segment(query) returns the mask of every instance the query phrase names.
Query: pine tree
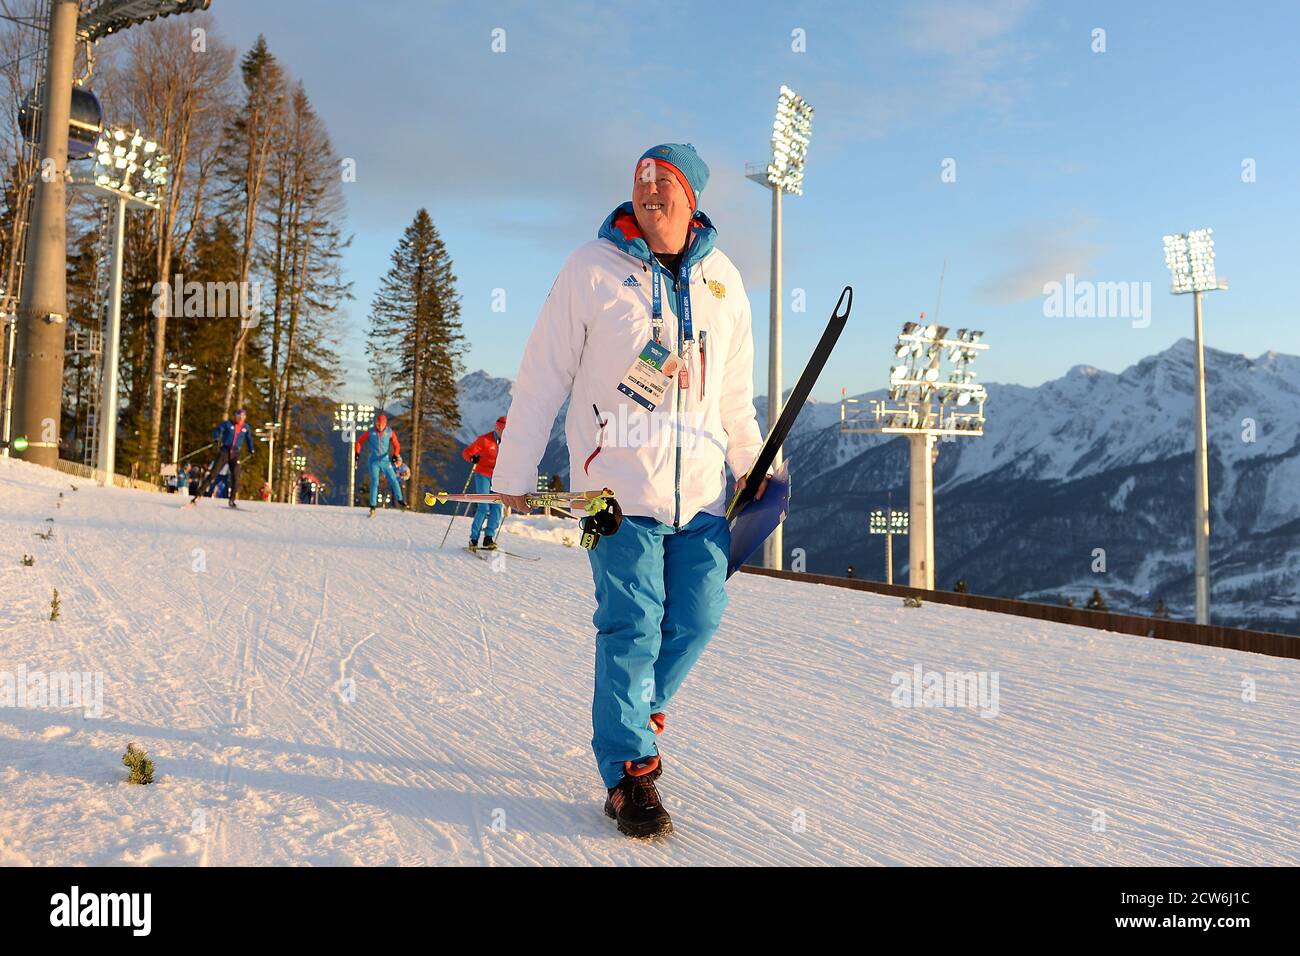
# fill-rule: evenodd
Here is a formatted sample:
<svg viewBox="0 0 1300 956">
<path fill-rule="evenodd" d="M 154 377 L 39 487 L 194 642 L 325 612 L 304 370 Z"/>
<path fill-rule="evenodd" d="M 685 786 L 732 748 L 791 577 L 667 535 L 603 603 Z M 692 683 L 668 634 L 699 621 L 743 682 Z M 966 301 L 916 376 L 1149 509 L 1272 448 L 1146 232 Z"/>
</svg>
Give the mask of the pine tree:
<svg viewBox="0 0 1300 956">
<path fill-rule="evenodd" d="M 372 302 L 370 334 L 366 346 L 371 374 L 378 391 L 391 382 L 391 396 L 408 402 L 409 456 L 412 489 L 421 488 L 422 459 L 426 450 L 449 451 L 455 447 L 454 436 L 460 425 L 457 391 L 464 345 L 460 319 L 460 306 L 451 259 L 428 212 L 421 208 L 405 231 L 391 257 L 392 264 Z M 418 497 L 410 504 L 418 508 Z"/>
<path fill-rule="evenodd" d="M 141 263 L 146 285 L 164 282 L 169 290 L 175 274 L 173 267 L 183 260 L 203 214 L 203 199 L 222 136 L 221 124 L 212 119 L 229 108 L 228 95 L 235 51 L 211 35 L 202 51 L 193 50 L 190 31 L 196 23 L 211 31 L 211 17 L 199 13 L 196 18 L 162 20 L 125 35 L 129 57 L 117 70 L 116 80 L 135 123 L 158 139 L 160 152 L 168 157 L 168 182 L 159 210 L 143 220 L 148 233 L 141 252 L 148 251 L 151 262 Z M 152 299 L 147 314 L 152 315 L 150 358 L 147 374 L 147 409 L 141 409 L 142 441 L 141 460 L 145 473 L 156 476 L 164 442 L 163 405 L 171 396 L 162 386 L 167 360 L 189 361 L 189 356 L 169 355 L 166 343 L 171 297 L 160 294 Z"/>
<path fill-rule="evenodd" d="M 286 475 L 293 446 L 306 440 L 294 411 L 306 396 L 331 393 L 341 380 L 335 339 L 338 304 L 351 297 L 351 284 L 341 280 L 341 254 L 350 241 L 339 226 L 344 210 L 338 159 L 322 121 L 314 110 L 301 83 L 294 89 L 284 122 L 278 134 L 266 188 L 268 212 L 264 255 L 272 286 L 269 363 L 268 402 L 282 430 L 276 441 L 280 459 L 273 465 Z M 289 501 L 291 481 L 278 482 L 280 500 Z"/>
<path fill-rule="evenodd" d="M 1086 609 L 1097 611 L 1107 611 L 1108 608 L 1099 590 L 1095 588 L 1092 594 L 1085 605 Z"/>
<path fill-rule="evenodd" d="M 260 35 L 252 48 L 239 63 L 246 95 L 227 131 L 229 145 L 222 173 L 228 184 L 226 197 L 232 214 L 238 217 L 240 243 L 236 280 L 240 290 L 248 289 L 255 253 L 255 236 L 263 201 L 263 192 L 274 146 L 285 115 L 285 78 L 283 70 L 269 50 L 265 38 Z M 242 318 L 235 320 L 233 345 L 222 409 L 226 416 L 235 404 L 244 405 L 245 354 L 256 328 Z"/>
</svg>

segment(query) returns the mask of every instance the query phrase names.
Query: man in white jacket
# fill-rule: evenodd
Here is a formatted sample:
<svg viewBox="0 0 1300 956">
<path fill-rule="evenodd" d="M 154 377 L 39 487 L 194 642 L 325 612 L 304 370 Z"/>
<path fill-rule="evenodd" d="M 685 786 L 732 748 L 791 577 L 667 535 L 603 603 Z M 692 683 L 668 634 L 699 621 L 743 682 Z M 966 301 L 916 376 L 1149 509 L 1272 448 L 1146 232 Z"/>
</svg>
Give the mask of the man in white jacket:
<svg viewBox="0 0 1300 956">
<path fill-rule="evenodd" d="M 672 831 L 654 783 L 663 770 L 655 736 L 664 730 L 668 706 L 719 624 L 727 600 L 724 588 L 730 535 L 725 518 L 725 465 L 743 482 L 762 444 L 753 403 L 753 350 L 750 306 L 737 268 L 714 246 L 716 231 L 697 205 L 709 172 L 692 145 L 664 144 L 645 151 L 634 169 L 632 199 L 612 211 L 596 238 L 568 257 L 549 294 L 525 349 L 509 408 L 510 432 L 501 445 L 492 484 L 511 508 L 528 510 L 522 496 L 532 490 L 553 420 L 566 398 L 571 485 L 575 490 L 612 488 L 624 512 L 623 525 L 589 552 L 598 603 L 592 748 L 608 795 L 605 810 L 629 836 L 651 836 Z"/>
</svg>

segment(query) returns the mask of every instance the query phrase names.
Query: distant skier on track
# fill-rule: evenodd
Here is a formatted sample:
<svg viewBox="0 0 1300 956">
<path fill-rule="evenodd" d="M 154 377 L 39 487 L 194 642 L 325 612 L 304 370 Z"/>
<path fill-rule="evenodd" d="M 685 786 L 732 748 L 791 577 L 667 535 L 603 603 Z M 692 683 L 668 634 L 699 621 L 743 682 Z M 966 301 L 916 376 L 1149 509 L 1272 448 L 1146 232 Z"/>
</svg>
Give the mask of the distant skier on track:
<svg viewBox="0 0 1300 956">
<path fill-rule="evenodd" d="M 218 454 L 211 464 L 202 483 L 193 483 L 194 493 L 189 505 L 193 506 L 215 486 L 223 469 L 229 465 L 229 507 L 235 508 L 238 486 L 241 455 L 241 445 L 247 448 L 248 457 L 253 457 L 255 450 L 250 430 L 247 424 L 245 409 L 236 410 L 230 419 L 222 422 L 213 430 L 212 437 L 218 448 Z"/>
<path fill-rule="evenodd" d="M 709 171 L 692 145 L 666 144 L 647 149 L 635 166 L 631 198 L 607 217 L 597 239 L 578 248 L 563 265 L 525 348 L 509 412 L 512 432 L 498 455 L 493 486 L 509 507 L 524 509 L 523 495 L 532 489 L 554 416 L 569 397 L 566 430 L 573 488 L 613 488 L 625 515 L 621 528 L 589 552 L 598 603 L 592 748 L 608 795 L 604 808 L 625 835 L 646 837 L 671 832 L 672 825 L 654 783 L 664 770 L 655 737 L 664 730 L 667 708 L 719 624 L 727 599 L 725 589 L 730 533 L 725 518 L 725 462 L 742 483 L 763 442 L 753 406 L 751 309 L 738 270 L 715 246 L 716 230 L 697 204 Z"/>
<path fill-rule="evenodd" d="M 373 516 L 378 504 L 378 490 L 380 471 L 385 475 L 389 488 L 401 509 L 406 509 L 401 483 L 398 479 L 393 463 L 394 457 L 400 462 L 400 445 L 396 435 L 389 425 L 387 414 L 381 411 L 376 415 L 374 426 L 357 437 L 355 448 L 355 455 L 359 461 L 363 447 L 367 450 L 370 479 L 369 504 L 369 515 Z"/>
<path fill-rule="evenodd" d="M 498 418 L 493 431 L 480 435 L 462 451 L 462 457 L 473 465 L 473 493 L 491 493 L 493 471 L 497 460 L 498 452 L 508 417 L 504 415 Z M 474 551 L 481 547 L 486 550 L 497 549 L 496 539 L 503 515 L 503 506 L 498 503 L 479 503 L 476 508 L 471 528 L 469 548 Z M 486 534 L 480 547 L 479 541 L 480 533 L 486 522 Z M 518 510 L 529 510 L 526 506 Z"/>
</svg>

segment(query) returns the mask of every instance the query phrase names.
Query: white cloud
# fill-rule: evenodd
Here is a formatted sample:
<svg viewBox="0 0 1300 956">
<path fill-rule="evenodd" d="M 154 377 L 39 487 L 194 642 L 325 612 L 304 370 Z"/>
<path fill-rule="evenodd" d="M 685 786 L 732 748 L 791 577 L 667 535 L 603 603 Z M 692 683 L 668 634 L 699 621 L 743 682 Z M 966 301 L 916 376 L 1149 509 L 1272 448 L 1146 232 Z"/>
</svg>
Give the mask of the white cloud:
<svg viewBox="0 0 1300 956">
<path fill-rule="evenodd" d="M 1004 271 L 995 275 L 978 289 L 979 298 L 997 304 L 1010 304 L 1042 297 L 1045 283 L 1063 280 L 1067 274 L 1084 275 L 1090 271 L 1095 260 L 1102 251 L 1100 246 L 1086 238 L 1085 234 L 1092 224 L 1082 220 L 1040 222 L 1025 226 L 993 244 L 993 248 L 1002 251 L 1010 263 Z"/>
</svg>

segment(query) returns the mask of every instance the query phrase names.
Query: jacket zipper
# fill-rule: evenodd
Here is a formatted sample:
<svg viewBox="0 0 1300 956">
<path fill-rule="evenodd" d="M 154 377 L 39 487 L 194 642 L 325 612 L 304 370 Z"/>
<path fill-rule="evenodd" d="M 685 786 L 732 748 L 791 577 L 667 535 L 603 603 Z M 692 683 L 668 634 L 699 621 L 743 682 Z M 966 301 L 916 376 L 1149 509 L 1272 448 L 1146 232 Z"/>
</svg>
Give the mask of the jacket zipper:
<svg viewBox="0 0 1300 956">
<path fill-rule="evenodd" d="M 706 347 L 707 331 L 702 329 L 699 334 L 700 340 L 700 352 L 701 356 L 700 369 L 700 401 L 704 401 L 706 393 L 707 361 Z"/>
<path fill-rule="evenodd" d="M 674 389 L 676 394 L 675 401 L 676 414 L 675 423 L 675 490 L 674 531 L 680 530 L 681 443 L 680 427 L 681 407 L 681 393 L 683 389 L 679 387 Z M 683 311 L 682 307 L 681 288 L 675 288 L 676 304 L 676 310 L 678 322 L 677 341 L 677 357 L 682 358 L 682 342 L 684 331 L 682 316 Z M 688 283 L 689 281 L 689 265 L 688 267 Z"/>
</svg>

